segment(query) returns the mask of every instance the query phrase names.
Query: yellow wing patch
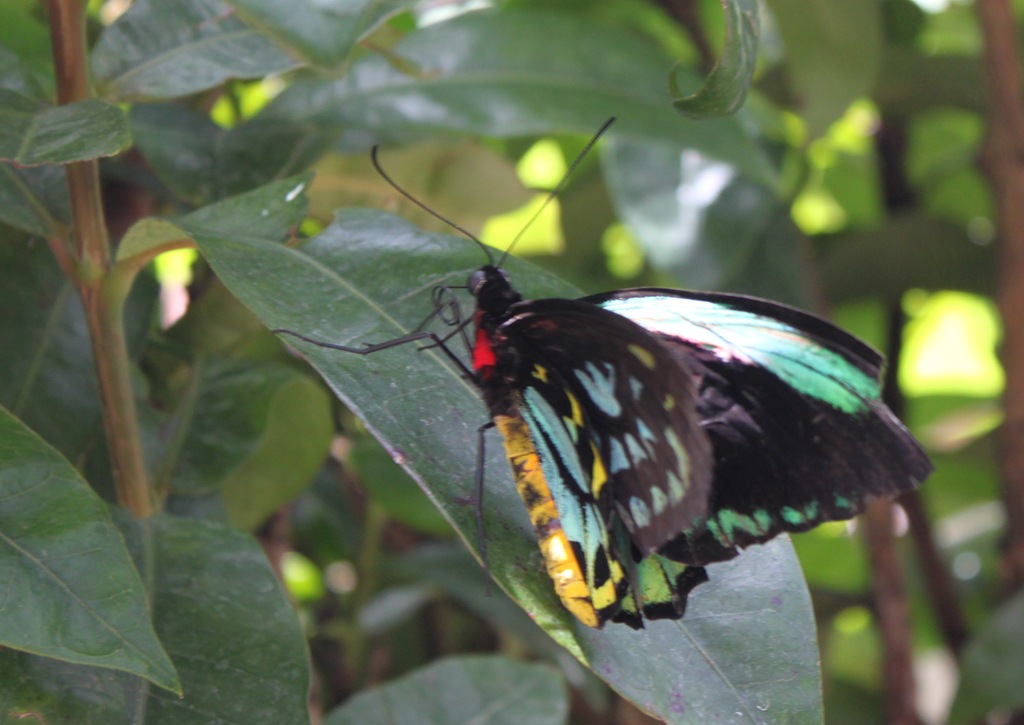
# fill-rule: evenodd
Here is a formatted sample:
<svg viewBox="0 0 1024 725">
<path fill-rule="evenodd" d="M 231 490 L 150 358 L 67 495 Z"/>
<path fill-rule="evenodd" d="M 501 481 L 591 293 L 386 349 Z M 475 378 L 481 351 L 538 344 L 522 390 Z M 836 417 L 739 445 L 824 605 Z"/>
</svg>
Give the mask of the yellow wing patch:
<svg viewBox="0 0 1024 725">
<path fill-rule="evenodd" d="M 655 370 L 656 366 L 656 362 L 654 357 L 650 351 L 634 343 L 627 344 L 627 349 L 646 367 L 651 370 Z"/>
</svg>

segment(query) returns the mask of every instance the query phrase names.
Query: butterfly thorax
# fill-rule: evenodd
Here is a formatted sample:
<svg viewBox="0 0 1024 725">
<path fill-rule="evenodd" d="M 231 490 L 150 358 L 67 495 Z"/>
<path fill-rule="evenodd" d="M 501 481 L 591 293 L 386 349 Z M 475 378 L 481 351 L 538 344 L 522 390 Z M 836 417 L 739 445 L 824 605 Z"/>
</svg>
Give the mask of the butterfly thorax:
<svg viewBox="0 0 1024 725">
<path fill-rule="evenodd" d="M 500 327 L 508 319 L 511 307 L 522 300 L 522 296 L 512 288 L 507 274 L 499 268 L 489 265 L 475 272 L 470 278 L 468 285 L 476 300 L 476 310 L 474 320 L 476 330 L 473 348 L 473 368 L 492 414 L 504 413 L 514 406 L 509 398 L 510 388 L 503 381 L 511 361 L 507 359 L 510 354 Z"/>
</svg>

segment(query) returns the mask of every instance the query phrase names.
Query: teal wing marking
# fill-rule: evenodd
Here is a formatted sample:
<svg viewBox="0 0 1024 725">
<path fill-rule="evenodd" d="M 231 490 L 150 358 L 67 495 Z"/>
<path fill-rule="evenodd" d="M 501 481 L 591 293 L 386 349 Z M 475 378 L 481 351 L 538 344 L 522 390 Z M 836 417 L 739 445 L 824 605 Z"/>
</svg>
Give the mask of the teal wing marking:
<svg viewBox="0 0 1024 725">
<path fill-rule="evenodd" d="M 649 330 L 669 337 L 687 340 L 691 344 L 713 352 L 721 361 L 766 368 L 799 392 L 821 400 L 844 412 L 853 413 L 865 410 L 870 402 L 880 399 L 878 375 L 881 363 L 879 354 L 851 336 L 843 334 L 842 347 L 834 341 L 834 336 L 818 338 L 797 326 L 796 322 L 821 321 L 791 308 L 772 304 L 774 308 L 785 310 L 789 320 L 770 317 L 756 311 L 729 305 L 720 301 L 656 293 L 648 296 L 611 299 L 601 306 L 624 316 Z M 730 296 L 745 301 L 750 298 Z"/>
</svg>

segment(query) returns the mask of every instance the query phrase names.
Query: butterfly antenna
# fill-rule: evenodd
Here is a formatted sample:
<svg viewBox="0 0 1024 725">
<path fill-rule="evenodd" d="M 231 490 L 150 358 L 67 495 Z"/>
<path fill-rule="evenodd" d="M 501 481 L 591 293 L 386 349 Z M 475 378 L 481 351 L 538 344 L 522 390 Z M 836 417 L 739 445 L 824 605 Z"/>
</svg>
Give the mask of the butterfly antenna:
<svg viewBox="0 0 1024 725">
<path fill-rule="evenodd" d="M 403 188 L 386 173 L 379 161 L 378 155 L 379 145 L 374 145 L 371 150 L 371 159 L 374 167 L 378 173 L 391 187 L 405 198 L 435 218 L 464 235 L 476 243 L 483 250 L 489 261 L 493 266 L 493 258 L 487 246 L 479 239 L 465 228 L 436 212 Z"/>
<path fill-rule="evenodd" d="M 564 188 L 577 167 L 594 146 L 599 139 L 615 121 L 616 117 L 611 117 L 603 123 L 570 165 L 562 178 L 555 187 L 547 196 L 543 203 L 513 239 L 500 258 L 496 266 L 501 267 L 515 245 L 546 208 L 558 195 Z"/>
</svg>

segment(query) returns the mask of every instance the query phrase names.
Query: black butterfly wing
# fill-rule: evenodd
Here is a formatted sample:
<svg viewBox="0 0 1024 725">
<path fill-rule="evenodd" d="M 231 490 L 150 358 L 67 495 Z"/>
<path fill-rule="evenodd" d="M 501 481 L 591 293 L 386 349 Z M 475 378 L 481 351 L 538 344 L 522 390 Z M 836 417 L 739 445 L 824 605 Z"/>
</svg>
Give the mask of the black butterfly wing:
<svg viewBox="0 0 1024 725">
<path fill-rule="evenodd" d="M 635 321 L 676 350 L 677 360 L 700 379 L 698 411 L 714 450 L 714 482 L 705 519 L 660 550 L 669 557 L 689 564 L 703 564 L 735 557 L 738 548 L 766 541 L 781 532 L 806 530 L 824 521 L 849 518 L 859 512 L 871 496 L 895 495 L 913 488 L 931 473 L 931 464 L 917 442 L 880 399 L 881 356 L 863 342 L 827 322 L 808 313 L 773 302 L 735 295 L 647 289 L 623 291 L 584 299 Z"/>
<path fill-rule="evenodd" d="M 711 453 L 707 438 L 697 420 L 695 382 L 673 353 L 653 336 L 626 318 L 590 304 L 569 300 L 536 300 L 515 304 L 498 330 L 507 358 L 502 366 L 511 386 L 521 391 L 525 416 L 535 429 L 562 429 L 573 448 L 553 451 L 563 465 L 568 463 L 571 475 L 548 483 L 553 489 L 563 485 L 584 505 L 596 505 L 610 529 L 616 518 L 626 526 L 632 543 L 644 554 L 660 546 L 705 514 L 711 478 Z M 578 533 L 566 528 L 570 538 Z"/>
</svg>

